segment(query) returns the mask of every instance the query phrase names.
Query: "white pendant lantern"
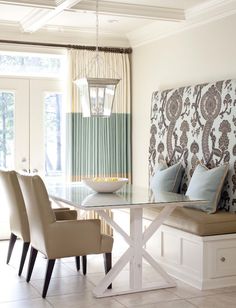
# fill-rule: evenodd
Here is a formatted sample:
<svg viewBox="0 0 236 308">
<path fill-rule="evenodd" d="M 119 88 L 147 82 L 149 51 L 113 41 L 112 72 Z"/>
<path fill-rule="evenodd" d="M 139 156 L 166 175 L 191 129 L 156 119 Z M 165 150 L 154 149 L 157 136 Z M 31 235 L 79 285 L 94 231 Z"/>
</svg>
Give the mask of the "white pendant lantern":
<svg viewBox="0 0 236 308">
<path fill-rule="evenodd" d="M 80 99 L 82 108 L 83 116 L 86 117 L 91 117 L 95 116 L 100 117 L 109 117 L 111 114 L 115 95 L 116 87 L 120 79 L 104 78 L 92 78 L 86 77 L 88 78 L 82 78 L 76 81 L 75 82 L 79 89 L 80 95 Z"/>
<path fill-rule="evenodd" d="M 98 75 L 102 71 L 100 67 L 102 65 L 104 65 L 103 61 L 100 61 L 100 57 L 98 53 L 98 0 L 96 0 L 96 57 L 90 62 L 95 62 L 95 77 L 88 77 L 88 76 L 75 80 L 75 84 L 77 85 L 79 91 L 79 95 L 81 104 L 83 117 L 109 117 L 111 114 L 117 85 L 121 79 L 116 78 L 104 77 Z M 90 71 L 89 67 L 87 71 Z"/>
</svg>

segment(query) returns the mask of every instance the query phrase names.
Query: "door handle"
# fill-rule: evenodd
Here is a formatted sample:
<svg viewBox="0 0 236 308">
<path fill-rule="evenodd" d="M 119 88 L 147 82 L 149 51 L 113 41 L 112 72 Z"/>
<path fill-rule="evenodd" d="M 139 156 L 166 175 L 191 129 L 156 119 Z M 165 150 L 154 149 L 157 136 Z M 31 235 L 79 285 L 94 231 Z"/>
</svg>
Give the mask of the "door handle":
<svg viewBox="0 0 236 308">
<path fill-rule="evenodd" d="M 32 173 L 38 173 L 38 169 L 34 168 L 32 171 Z"/>
</svg>

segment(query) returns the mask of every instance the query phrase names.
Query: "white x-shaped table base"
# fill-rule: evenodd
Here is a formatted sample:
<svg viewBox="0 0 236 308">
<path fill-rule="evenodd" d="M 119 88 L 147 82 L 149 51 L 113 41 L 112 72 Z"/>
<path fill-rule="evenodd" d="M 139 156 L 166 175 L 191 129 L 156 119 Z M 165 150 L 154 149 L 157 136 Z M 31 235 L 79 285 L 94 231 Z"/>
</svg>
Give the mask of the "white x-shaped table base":
<svg viewBox="0 0 236 308">
<path fill-rule="evenodd" d="M 148 241 L 177 206 L 177 204 L 167 204 L 144 232 L 142 231 L 143 219 L 143 207 L 130 207 L 130 236 L 107 214 L 105 210 L 96 210 L 97 213 L 124 238 L 124 240 L 128 243 L 129 247 L 119 259 L 112 268 L 95 288 L 93 291 L 94 297 L 103 297 L 146 291 L 157 289 L 172 287 L 176 286 L 175 282 L 149 253 L 144 249 L 145 245 Z M 116 291 L 106 288 L 112 283 L 129 261 L 130 263 L 130 269 L 129 276 L 130 274 L 129 288 L 123 291 Z M 164 283 L 158 283 L 145 287 L 143 281 L 143 258 L 154 268 L 165 281 Z"/>
</svg>

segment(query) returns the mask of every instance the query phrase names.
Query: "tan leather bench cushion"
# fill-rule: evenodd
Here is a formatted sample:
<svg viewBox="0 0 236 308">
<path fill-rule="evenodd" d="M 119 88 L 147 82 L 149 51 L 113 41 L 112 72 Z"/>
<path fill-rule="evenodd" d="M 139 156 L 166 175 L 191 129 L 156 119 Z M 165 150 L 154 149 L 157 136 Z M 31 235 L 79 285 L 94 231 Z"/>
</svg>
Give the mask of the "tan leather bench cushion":
<svg viewBox="0 0 236 308">
<path fill-rule="evenodd" d="M 227 212 L 218 212 L 214 214 L 208 214 L 204 212 L 198 210 L 186 208 L 181 208 L 179 207 L 174 210 L 170 217 L 166 220 L 164 224 L 187 232 L 201 236 L 218 235 L 230 233 L 236 233 L 236 214 Z M 144 216 L 148 219 L 152 219 L 157 216 L 161 209 L 159 208 L 150 208 L 144 210 Z"/>
</svg>

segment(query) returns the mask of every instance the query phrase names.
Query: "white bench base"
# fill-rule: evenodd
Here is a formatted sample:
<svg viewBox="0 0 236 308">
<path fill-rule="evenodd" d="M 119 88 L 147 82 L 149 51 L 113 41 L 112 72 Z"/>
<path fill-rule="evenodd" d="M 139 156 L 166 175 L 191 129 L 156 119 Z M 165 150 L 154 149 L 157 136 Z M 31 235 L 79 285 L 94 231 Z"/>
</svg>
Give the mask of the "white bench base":
<svg viewBox="0 0 236 308">
<path fill-rule="evenodd" d="M 191 234 L 168 226 L 162 225 L 156 234 L 147 244 L 147 249 L 152 251 L 152 253 L 158 260 L 158 261 L 169 274 L 197 288 L 202 290 L 225 287 L 234 286 L 236 285 L 236 234 L 231 234 L 211 236 L 207 236 L 203 237 Z"/>
</svg>

